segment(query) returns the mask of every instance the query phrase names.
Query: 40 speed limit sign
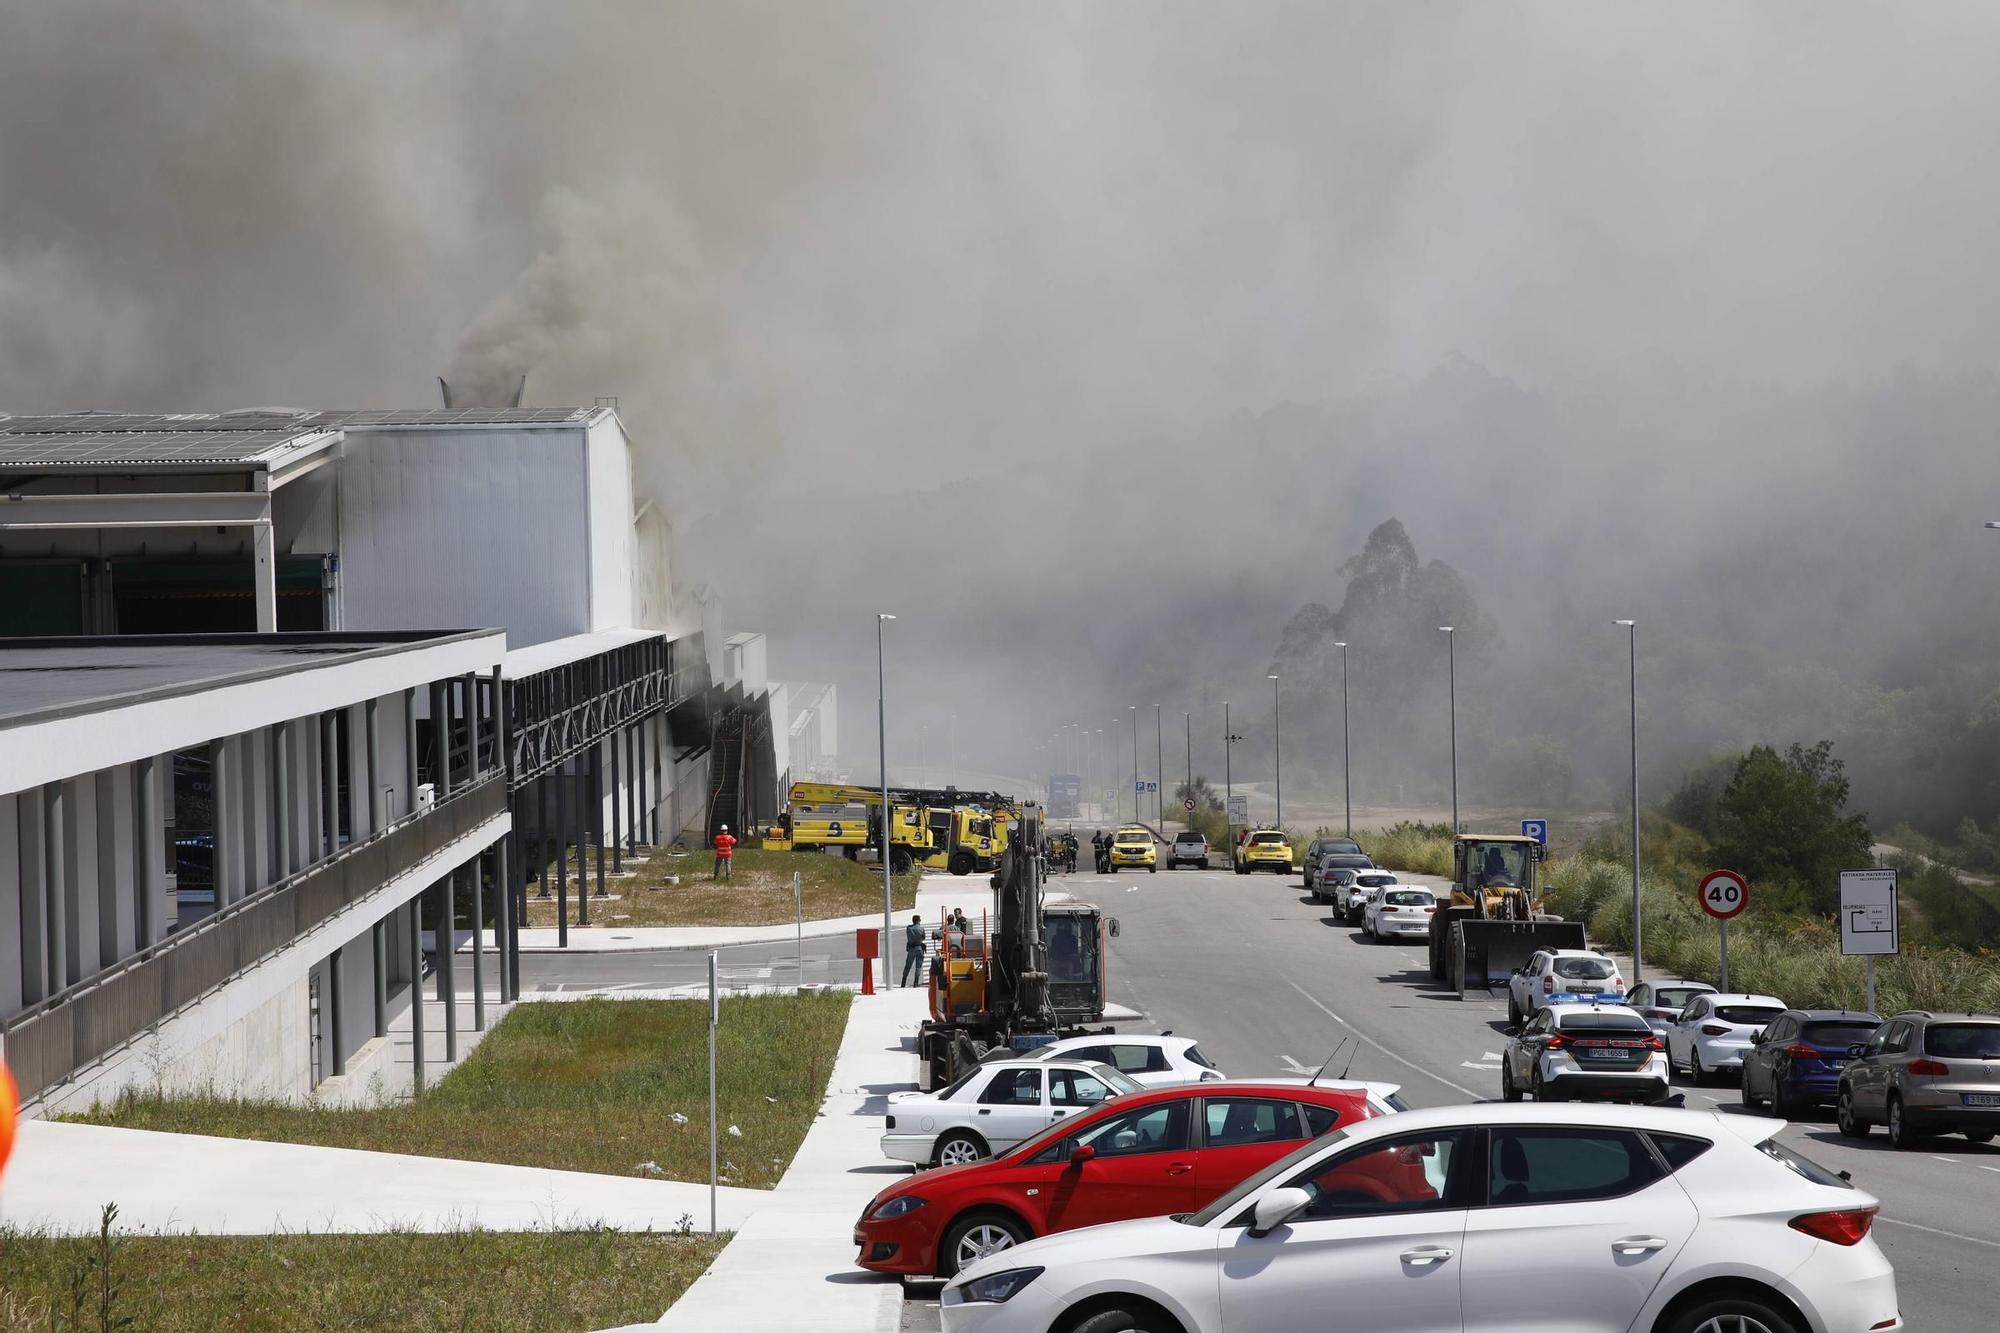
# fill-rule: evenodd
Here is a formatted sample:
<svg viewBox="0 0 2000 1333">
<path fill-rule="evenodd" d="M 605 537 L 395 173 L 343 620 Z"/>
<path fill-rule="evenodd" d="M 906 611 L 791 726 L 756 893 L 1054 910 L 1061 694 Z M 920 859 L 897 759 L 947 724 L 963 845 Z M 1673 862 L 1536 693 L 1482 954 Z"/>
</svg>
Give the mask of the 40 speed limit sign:
<svg viewBox="0 0 2000 1333">
<path fill-rule="evenodd" d="M 1701 909 L 1712 917 L 1725 921 L 1741 913 L 1748 904 L 1748 887 L 1745 878 L 1736 872 L 1727 870 L 1710 871 L 1700 882 L 1698 896 Z"/>
</svg>

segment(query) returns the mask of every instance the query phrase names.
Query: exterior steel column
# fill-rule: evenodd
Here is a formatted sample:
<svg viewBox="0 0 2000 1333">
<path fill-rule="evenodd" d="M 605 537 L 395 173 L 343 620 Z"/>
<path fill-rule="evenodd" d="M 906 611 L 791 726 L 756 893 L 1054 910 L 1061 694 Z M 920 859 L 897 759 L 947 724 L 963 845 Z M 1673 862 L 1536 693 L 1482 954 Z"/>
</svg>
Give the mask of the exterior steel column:
<svg viewBox="0 0 2000 1333">
<path fill-rule="evenodd" d="M 449 693 L 447 681 L 435 681 L 429 687 L 430 703 L 431 739 L 437 759 L 433 771 L 436 798 L 440 803 L 450 795 L 449 734 Z"/>
<path fill-rule="evenodd" d="M 591 813 L 590 824 L 596 834 L 595 856 L 596 864 L 596 893 L 599 898 L 607 896 L 605 854 L 606 826 L 603 753 L 605 743 L 600 740 L 592 743 L 588 778 L 591 795 Z"/>
<path fill-rule="evenodd" d="M 421 935 L 421 907 L 423 895 L 419 894 L 409 904 L 409 920 L 410 1004 L 414 1092 L 420 1096 L 424 1089 L 425 1055 L 423 1005 L 421 966 L 422 960 Z"/>
<path fill-rule="evenodd" d="M 468 673 L 460 678 L 461 711 L 459 719 L 463 729 L 464 778 L 461 785 L 468 787 L 473 784 L 478 767 L 478 675 Z"/>
<path fill-rule="evenodd" d="M 506 944 L 503 998 L 509 1001 L 518 1001 L 520 987 L 518 934 L 526 904 L 525 897 L 526 884 L 520 857 L 511 854 L 516 836 L 511 833 L 497 847 L 499 879 L 508 887 L 502 901 L 507 905 L 504 929 Z"/>
<path fill-rule="evenodd" d="M 371 697 L 366 701 L 364 712 L 366 786 L 371 834 L 380 833 L 389 821 L 382 794 L 378 708 L 378 699 Z"/>
<path fill-rule="evenodd" d="M 474 1029 L 483 1031 L 485 1026 L 484 966 L 482 956 L 482 942 L 484 927 L 484 874 L 488 858 L 486 853 L 481 853 L 473 862 L 470 870 L 472 943 L 472 983 L 474 1002 Z"/>
<path fill-rule="evenodd" d="M 324 856 L 331 857 L 340 850 L 339 760 L 339 712 L 319 714 L 324 821 L 325 827 Z"/>
<path fill-rule="evenodd" d="M 493 886 L 497 896 L 495 907 L 495 925 L 496 959 L 499 969 L 499 998 L 502 1004 L 512 1000 L 512 923 L 515 904 L 515 886 L 510 874 L 508 847 L 514 836 L 511 831 L 495 845 Z"/>
<path fill-rule="evenodd" d="M 525 848 L 532 859 L 532 873 L 537 885 L 537 896 L 544 899 L 549 896 L 548 876 L 549 862 L 546 853 L 550 839 L 550 793 L 547 779 L 544 775 L 534 780 L 536 815 L 533 839 L 524 839 Z M 524 860 L 524 870 L 529 868 Z"/>
<path fill-rule="evenodd" d="M 381 1039 L 388 1031 L 387 1005 L 387 970 L 386 921 L 377 921 L 371 929 L 371 944 L 373 971 L 373 1004 L 374 1036 Z"/>
<path fill-rule="evenodd" d="M 290 722 L 280 721 L 270 727 L 274 792 L 278 878 L 287 878 L 297 870 L 292 837 L 294 812 L 291 785 L 291 763 Z"/>
<path fill-rule="evenodd" d="M 456 889 L 459 870 L 454 868 L 439 881 L 438 888 L 440 914 L 434 929 L 434 945 L 438 998 L 444 1003 L 446 1020 L 446 1062 L 451 1063 L 457 1060 L 457 1014 L 455 998 L 455 927 Z"/>
<path fill-rule="evenodd" d="M 137 895 L 136 912 L 137 947 L 143 951 L 159 938 L 160 904 L 152 871 L 157 859 L 158 836 L 155 830 L 159 807 L 157 791 L 158 757 L 148 756 L 134 763 L 132 802 L 134 825 L 132 841 L 134 891 Z"/>
<path fill-rule="evenodd" d="M 579 758 L 574 776 L 574 790 L 571 804 L 572 828 L 577 855 L 576 879 L 579 926 L 589 926 L 589 902 L 590 892 L 588 866 L 587 822 L 587 770 Z"/>
<path fill-rule="evenodd" d="M 256 633 L 271 634 L 277 631 L 277 610 L 275 580 L 275 533 L 266 509 L 267 518 L 252 525 L 253 573 Z M 259 489 L 268 487 L 267 479 L 260 484 Z"/>
<path fill-rule="evenodd" d="M 624 737 L 623 730 L 609 733 L 605 741 L 610 755 L 610 828 L 613 872 L 622 875 L 624 818 L 627 793 L 621 778 L 623 770 L 620 752 Z"/>
<path fill-rule="evenodd" d="M 330 1015 L 330 1022 L 325 1026 L 330 1038 L 330 1044 L 327 1048 L 326 1072 L 329 1077 L 344 1074 L 345 1058 L 344 1053 L 342 963 L 342 948 L 335 948 L 328 957 L 327 1011 Z"/>
<path fill-rule="evenodd" d="M 235 876 L 234 821 L 232 817 L 233 767 L 228 740 L 224 738 L 210 742 L 207 748 L 211 769 L 211 869 L 214 910 L 219 911 L 233 901 L 232 892 Z"/>
<path fill-rule="evenodd" d="M 557 891 L 559 948 L 566 948 L 568 940 L 568 902 L 566 842 L 568 829 L 568 807 L 567 786 L 562 769 L 560 765 L 542 780 L 553 783 L 556 820 L 553 844 Z"/>
<path fill-rule="evenodd" d="M 45 805 L 49 794 L 46 787 L 18 793 L 14 798 L 18 808 L 17 830 L 19 839 L 22 991 L 23 1004 L 32 1004 L 48 997 L 56 989 L 51 969 L 51 925 Z"/>
<path fill-rule="evenodd" d="M 403 690 L 403 709 L 405 733 L 406 797 L 406 813 L 414 813 L 417 807 L 417 797 L 420 780 L 419 756 L 415 709 L 416 690 L 412 687 Z"/>
</svg>

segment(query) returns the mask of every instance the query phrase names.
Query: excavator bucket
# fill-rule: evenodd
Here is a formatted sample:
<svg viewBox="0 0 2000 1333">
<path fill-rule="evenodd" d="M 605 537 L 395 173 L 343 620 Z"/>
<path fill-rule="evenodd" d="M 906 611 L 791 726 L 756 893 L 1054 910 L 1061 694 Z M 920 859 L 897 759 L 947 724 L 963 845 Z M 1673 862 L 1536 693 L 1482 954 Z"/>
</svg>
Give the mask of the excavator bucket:
<svg viewBox="0 0 2000 1333">
<path fill-rule="evenodd" d="M 1587 949 L 1587 934 L 1583 922 L 1542 919 L 1527 921 L 1490 920 L 1469 916 L 1452 924 L 1448 962 L 1449 980 L 1464 999 L 1470 990 L 1484 990 L 1504 981 L 1540 949 Z"/>
</svg>

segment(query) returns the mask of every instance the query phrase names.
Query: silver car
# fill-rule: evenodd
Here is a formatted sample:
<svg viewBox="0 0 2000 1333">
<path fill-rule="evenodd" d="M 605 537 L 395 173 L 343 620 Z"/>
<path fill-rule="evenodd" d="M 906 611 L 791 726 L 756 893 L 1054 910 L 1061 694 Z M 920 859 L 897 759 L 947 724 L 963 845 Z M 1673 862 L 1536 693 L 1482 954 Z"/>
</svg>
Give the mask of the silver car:
<svg viewBox="0 0 2000 1333">
<path fill-rule="evenodd" d="M 1909 1011 L 1895 1015 L 1881 1026 L 1867 1043 L 1849 1049 L 1853 1058 L 1841 1074 L 1837 1104 L 1840 1132 L 1860 1138 L 1876 1123 L 1886 1124 L 1891 1142 L 1898 1148 L 1915 1147 L 1932 1134 L 1956 1132 L 1977 1143 L 1989 1143 L 2000 1128 L 2000 1016 Z"/>
</svg>

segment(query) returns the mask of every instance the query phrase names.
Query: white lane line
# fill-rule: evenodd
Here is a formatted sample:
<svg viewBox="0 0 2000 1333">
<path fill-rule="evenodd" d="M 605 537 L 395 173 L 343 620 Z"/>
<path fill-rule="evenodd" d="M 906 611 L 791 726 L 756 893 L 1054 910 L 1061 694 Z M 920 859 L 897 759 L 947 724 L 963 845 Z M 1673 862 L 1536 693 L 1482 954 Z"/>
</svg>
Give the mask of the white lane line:
<svg viewBox="0 0 2000 1333">
<path fill-rule="evenodd" d="M 1288 1055 L 1281 1055 L 1280 1059 L 1290 1074 L 1311 1074 L 1315 1072 L 1314 1068 L 1302 1064 Z"/>
<path fill-rule="evenodd" d="M 1951 1158 L 1935 1154 L 1931 1154 L 1933 1159 L 1951 1165 L 1957 1165 L 1957 1163 Z"/>
<path fill-rule="evenodd" d="M 1368 1035 L 1359 1031 L 1290 978 L 1286 978 L 1288 984 L 1310 1003 L 1336 1022 L 1348 1027 L 1358 1039 L 1399 1063 L 1474 1100 L 1479 1100 L 1479 1094 L 1425 1068 L 1388 1048 Z"/>
<path fill-rule="evenodd" d="M 1877 1222 L 1889 1224 L 1992 1248 L 2000 1249 L 2000 1242 L 1915 1223 L 1896 1218 L 1878 1215 Z"/>
<path fill-rule="evenodd" d="M 1461 1061 L 1461 1067 L 1481 1071 L 1498 1071 L 1501 1067 L 1500 1063 L 1487 1063 L 1468 1061 Z"/>
<path fill-rule="evenodd" d="M 2000 1167 L 1996 1167 L 1979 1163 L 1972 1164 L 1980 1168 L 1991 1172 L 2000 1173 Z"/>
</svg>

